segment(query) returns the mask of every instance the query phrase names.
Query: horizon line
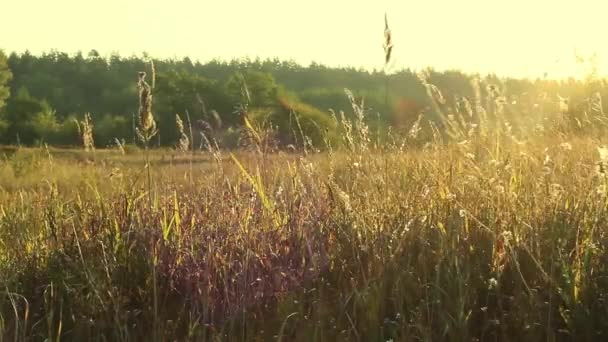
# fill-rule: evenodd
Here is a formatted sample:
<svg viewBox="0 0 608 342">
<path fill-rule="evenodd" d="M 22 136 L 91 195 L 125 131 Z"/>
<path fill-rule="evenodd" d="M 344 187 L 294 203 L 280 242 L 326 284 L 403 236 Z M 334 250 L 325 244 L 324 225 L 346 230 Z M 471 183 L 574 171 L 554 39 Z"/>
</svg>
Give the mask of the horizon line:
<svg viewBox="0 0 608 342">
<path fill-rule="evenodd" d="M 62 50 L 55 48 L 33 52 L 29 48 L 21 51 L 15 50 L 10 50 L 0 47 L 0 51 L 3 51 L 8 57 L 14 53 L 21 57 L 27 53 L 33 56 L 42 57 L 56 53 L 65 54 L 72 58 L 80 54 L 88 58 L 91 52 L 95 52 L 107 62 L 113 55 L 122 58 L 136 57 L 145 60 L 146 58 L 159 61 L 182 61 L 188 58 L 193 65 L 198 64 L 204 65 L 216 62 L 228 64 L 231 62 L 258 62 L 275 61 L 293 63 L 297 66 L 305 68 L 309 68 L 312 66 L 319 66 L 331 69 L 344 70 L 353 70 L 359 72 L 364 72 L 370 74 L 379 73 L 383 73 L 385 68 L 358 66 L 350 64 L 344 65 L 340 64 L 336 65 L 313 60 L 308 63 L 298 61 L 294 58 L 283 58 L 278 56 L 270 57 L 266 57 L 245 55 L 238 57 L 234 57 L 227 58 L 216 56 L 205 60 L 187 55 L 179 56 L 175 54 L 171 56 L 157 57 L 145 51 L 137 52 L 123 53 L 117 50 L 112 50 L 103 54 L 100 50 L 92 48 L 85 52 L 81 49 L 70 51 Z M 430 65 L 422 67 L 414 67 L 412 66 L 397 68 L 393 65 L 387 75 L 393 75 L 405 72 L 410 72 L 414 73 L 424 70 L 429 70 L 440 73 L 453 72 L 458 72 L 469 77 L 495 77 L 507 79 L 530 81 L 565 81 L 572 80 L 583 81 L 585 77 L 571 75 L 556 78 L 552 78 L 548 72 L 539 73 L 537 77 L 527 76 L 508 75 L 504 73 L 494 72 L 468 71 L 464 69 L 454 68 L 440 68 Z M 600 80 L 608 79 L 608 75 L 605 76 L 597 75 Z"/>
</svg>

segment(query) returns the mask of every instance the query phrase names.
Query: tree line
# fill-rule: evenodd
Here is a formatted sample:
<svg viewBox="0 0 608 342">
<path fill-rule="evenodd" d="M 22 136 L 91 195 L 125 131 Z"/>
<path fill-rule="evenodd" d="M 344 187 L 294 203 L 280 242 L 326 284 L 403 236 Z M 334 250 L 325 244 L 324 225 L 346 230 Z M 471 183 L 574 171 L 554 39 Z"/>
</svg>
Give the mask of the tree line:
<svg viewBox="0 0 608 342">
<path fill-rule="evenodd" d="M 306 66 L 278 59 L 256 60 L 245 59 L 226 61 L 214 60 L 204 63 L 188 59 L 152 59 L 145 54 L 138 56 L 102 55 L 94 49 L 85 55 L 81 53 L 72 54 L 56 51 L 35 55 L 28 52 L 7 54 L 0 52 L 0 143 L 30 145 L 45 143 L 66 146 L 79 145 L 78 123 L 86 112 L 91 114 L 95 144 L 102 148 L 113 144 L 117 140 L 137 144 L 135 130 L 138 119 L 137 74 L 145 70 L 151 82 L 150 59 L 154 66 L 154 115 L 159 132 L 154 143 L 165 147 L 175 145 L 180 133 L 176 127 L 175 114 L 188 119 L 189 124 L 201 129 L 201 123 L 210 127 L 226 146 L 236 146 L 245 115 L 253 122 L 277 128 L 277 139 L 286 144 L 298 141 L 297 135 L 308 136 L 318 145 L 335 130 L 336 117 L 342 112 L 347 118 L 352 117 L 352 100 L 363 102 L 367 122 L 376 133 L 390 126 L 397 129 L 411 125 L 422 112 L 429 120 L 435 120 L 437 115 L 429 89 L 421 79 L 419 71 L 404 69 L 387 74 L 381 70 L 370 71 L 353 68 L 332 68 L 316 63 Z M 480 78 L 487 84 L 496 84 L 505 102 L 521 113 L 537 110 L 545 97 L 551 100 L 564 97 L 583 103 L 591 93 L 599 89 L 603 97 L 604 84 L 585 80 L 513 79 L 465 74 L 459 71 L 435 71 L 430 69 L 425 72 L 428 82 L 441 91 L 441 106 L 457 108 L 461 99 L 480 96 L 471 79 Z M 483 98 L 491 96 L 492 89 L 481 88 Z M 352 99 L 345 94 L 345 88 L 353 93 Z"/>
</svg>

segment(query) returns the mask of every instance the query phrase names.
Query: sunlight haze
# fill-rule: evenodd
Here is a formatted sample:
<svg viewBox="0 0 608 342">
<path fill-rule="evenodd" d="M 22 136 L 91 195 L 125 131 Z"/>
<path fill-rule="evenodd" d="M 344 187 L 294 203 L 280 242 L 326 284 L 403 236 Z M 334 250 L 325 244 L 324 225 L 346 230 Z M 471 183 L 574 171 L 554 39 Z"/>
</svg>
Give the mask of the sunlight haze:
<svg viewBox="0 0 608 342">
<path fill-rule="evenodd" d="M 123 0 L 90 1 L 82 0 L 22 0 L 2 4 L 4 16 L 0 26 L 3 32 L 13 32 L 0 36 L 0 48 L 8 52 L 29 50 L 35 53 L 56 49 L 67 52 L 97 50 L 104 55 L 114 52 L 126 55 L 145 51 L 158 58 L 186 56 L 204 62 L 214 58 L 227 59 L 249 57 L 292 59 L 304 65 L 314 61 L 332 66 L 352 66 L 370 69 L 382 67 L 383 15 L 387 12 L 393 35 L 394 47 L 394 66 L 399 69 L 431 66 L 438 69 L 459 69 L 470 72 L 493 72 L 504 75 L 540 77 L 546 72 L 550 78 L 581 74 L 580 68 L 575 62 L 574 51 L 586 56 L 597 53 L 601 74 L 607 69 L 608 51 L 604 43 L 605 27 L 602 23 L 608 6 L 599 0 L 562 1 L 536 0 L 491 1 L 486 0 L 368 1 L 297 1 L 274 0 L 217 2 L 188 0 L 161 1 Z"/>
</svg>

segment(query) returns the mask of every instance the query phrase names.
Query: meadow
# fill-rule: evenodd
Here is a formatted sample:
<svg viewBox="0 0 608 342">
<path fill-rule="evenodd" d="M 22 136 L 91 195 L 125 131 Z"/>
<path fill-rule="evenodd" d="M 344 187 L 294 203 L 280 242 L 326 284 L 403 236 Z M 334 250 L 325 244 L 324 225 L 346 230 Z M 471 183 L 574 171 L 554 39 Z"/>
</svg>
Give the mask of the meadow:
<svg viewBox="0 0 608 342">
<path fill-rule="evenodd" d="M 449 134 L 439 134 L 422 144 L 415 128 L 405 139 L 380 145 L 373 142 L 363 125 L 346 126 L 342 147 L 322 150 L 266 151 L 253 127 L 256 146 L 249 151 L 107 150 L 90 151 L 49 148 L 4 148 L 0 174 L 0 341 L 423 341 L 534 341 L 605 340 L 608 336 L 608 253 L 607 249 L 608 151 L 603 146 L 602 120 L 585 132 L 565 132 L 557 129 L 535 130 L 518 137 L 507 128 L 461 130 L 462 139 L 443 139 Z M 456 125 L 444 125 L 454 136 Z"/>
<path fill-rule="evenodd" d="M 251 94 L 243 78 L 242 99 L 232 120 L 238 120 L 238 148 L 222 148 L 210 124 L 194 133 L 189 116 L 163 116 L 159 127 L 152 109 L 155 79 L 153 62 L 151 86 L 145 81 L 146 73 L 138 73 L 139 118 L 131 146 L 116 138 L 114 147 L 101 149 L 95 143 L 95 121 L 88 113 L 83 120 L 66 120 L 78 135 L 82 148 L 49 147 L 40 140 L 38 147 L 1 147 L 0 176 L 0 341 L 595 341 L 608 339 L 608 243 L 606 210 L 608 206 L 608 119 L 601 101 L 606 82 L 589 77 L 575 102 L 539 88 L 539 94 L 505 95 L 505 86 L 471 78 L 472 96 L 446 100 L 427 72 L 421 72 L 418 81 L 430 103 L 400 127 L 369 124 L 380 121 L 358 96 L 344 90 L 352 113 L 322 112 L 278 97 L 281 110 L 266 116 L 264 108 L 249 108 Z M 177 127 L 175 148 L 160 147 L 168 122 Z M 387 22 L 385 48 L 387 65 L 392 45 Z M 19 104 L 32 102 L 25 96 L 14 101 Z M 288 124 L 281 131 L 273 120 Z M 390 101 L 387 77 L 386 104 Z"/>
</svg>

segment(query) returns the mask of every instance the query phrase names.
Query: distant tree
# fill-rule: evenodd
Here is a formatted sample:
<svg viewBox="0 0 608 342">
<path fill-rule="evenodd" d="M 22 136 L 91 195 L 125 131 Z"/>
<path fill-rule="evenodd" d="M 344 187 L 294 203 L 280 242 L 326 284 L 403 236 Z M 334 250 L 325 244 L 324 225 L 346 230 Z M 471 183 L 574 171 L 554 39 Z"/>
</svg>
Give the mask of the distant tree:
<svg viewBox="0 0 608 342">
<path fill-rule="evenodd" d="M 5 142 L 15 143 L 32 144 L 37 140 L 41 138 L 40 134 L 50 127 L 43 126 L 51 124 L 54 117 L 54 113 L 48 102 L 39 100 L 31 96 L 29 92 L 26 88 L 21 88 L 7 103 L 5 118 L 11 136 L 4 137 Z"/>
<path fill-rule="evenodd" d="M 0 111 L 4 106 L 6 101 L 10 95 L 9 82 L 12 78 L 12 74 L 8 66 L 8 62 L 6 56 L 2 50 L 0 50 Z"/>
<path fill-rule="evenodd" d="M 229 79 L 226 84 L 226 90 L 235 105 L 239 103 L 243 103 L 247 102 L 251 107 L 268 107 L 276 104 L 278 88 L 278 85 L 271 73 L 252 70 L 248 70 L 244 72 L 235 72 Z"/>
<path fill-rule="evenodd" d="M 248 102 L 249 115 L 266 118 L 281 127 L 282 139 L 288 140 L 294 137 L 289 119 L 295 119 L 293 112 L 299 113 L 306 130 L 316 140 L 320 139 L 318 126 L 323 126 L 329 108 L 337 113 L 344 112 L 347 119 L 352 119 L 352 107 L 343 89 L 348 88 L 359 102 L 363 100 L 370 134 L 386 132 L 389 125 L 400 127 L 403 132 L 423 113 L 424 119 L 439 122 L 441 117 L 435 112 L 417 72 L 407 69 L 397 71 L 388 76 L 390 90 L 387 103 L 384 91 L 387 80 L 383 72 L 344 67 L 336 68 L 314 63 L 307 66 L 277 59 L 236 59 L 228 61 L 216 60 L 204 63 L 186 58 L 176 59 L 154 59 L 157 78 L 154 93 L 154 112 L 160 132 L 159 143 L 172 147 L 178 137 L 175 122 L 175 114 L 180 114 L 187 125 L 187 111 L 193 127 L 202 121 L 225 131 L 238 132 L 243 122 L 241 115 L 235 115 L 235 106 Z M 37 138 L 72 145 L 75 126 L 70 121 L 70 117 L 82 117 L 83 113 L 90 112 L 99 136 L 95 138 L 101 145 L 113 140 L 113 135 L 135 137 L 133 124 L 137 121 L 137 72 L 149 69 L 149 55 L 120 56 L 116 53 L 104 55 L 96 50 L 72 54 L 56 51 L 35 55 L 27 51 L 23 53 L 0 54 L 0 141 L 14 143 L 18 134 L 22 143 L 33 143 Z M 452 110 L 477 96 L 474 78 L 481 80 L 480 96 L 483 104 L 488 103 L 487 84 L 497 84 L 510 106 L 504 113 L 511 124 L 516 125 L 515 115 L 522 117 L 535 117 L 541 108 L 543 113 L 558 110 L 549 106 L 558 97 L 569 98 L 570 108 L 582 114 L 589 105 L 588 98 L 598 90 L 602 98 L 608 98 L 608 87 L 599 87 L 597 82 L 569 81 L 503 79 L 495 76 L 470 75 L 457 71 L 429 71 L 428 81 L 440 89 L 445 100 L 445 111 Z M 286 102 L 281 89 L 296 96 Z M 27 96 L 18 96 L 21 89 L 27 89 Z M 58 133 L 53 133 L 56 122 L 59 126 Z"/>
<path fill-rule="evenodd" d="M 94 141 L 102 147 L 113 146 L 116 139 L 125 141 L 131 138 L 131 122 L 126 117 L 120 116 L 106 115 L 95 123 L 94 136 Z"/>
<path fill-rule="evenodd" d="M 324 147 L 327 141 L 335 142 L 336 134 L 336 124 L 327 111 L 320 110 L 299 100 L 296 94 L 290 93 L 283 89 L 279 89 L 275 106 L 253 109 L 250 114 L 253 121 L 260 126 L 271 126 L 277 130 L 279 141 L 282 145 L 292 144 L 300 147 L 305 146 L 309 147 L 311 143 L 314 147 Z"/>
<path fill-rule="evenodd" d="M 230 100 L 219 83 L 199 75 L 171 70 L 165 73 L 158 73 L 155 98 L 155 111 L 157 115 L 159 129 L 161 133 L 161 143 L 168 145 L 172 144 L 178 137 L 178 132 L 176 131 L 175 114 L 180 114 L 185 121 L 188 117 L 192 126 L 198 119 L 214 123 L 216 127 L 222 124 L 215 122 L 216 118 L 211 115 L 212 111 L 224 114 L 224 123 L 229 125 L 235 123 L 228 114 L 232 111 L 232 105 Z"/>
<path fill-rule="evenodd" d="M 37 113 L 32 117 L 31 126 L 33 132 L 37 141 L 44 142 L 57 143 L 55 138 L 60 129 L 60 124 L 57 119 L 55 111 L 51 109 L 47 106 L 44 106 L 43 110 Z"/>
</svg>

